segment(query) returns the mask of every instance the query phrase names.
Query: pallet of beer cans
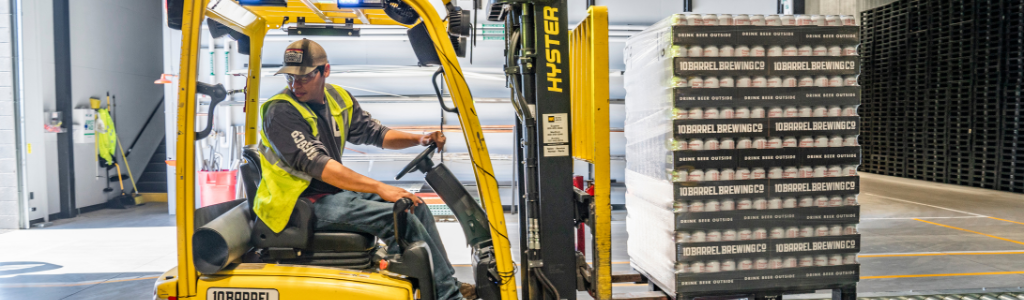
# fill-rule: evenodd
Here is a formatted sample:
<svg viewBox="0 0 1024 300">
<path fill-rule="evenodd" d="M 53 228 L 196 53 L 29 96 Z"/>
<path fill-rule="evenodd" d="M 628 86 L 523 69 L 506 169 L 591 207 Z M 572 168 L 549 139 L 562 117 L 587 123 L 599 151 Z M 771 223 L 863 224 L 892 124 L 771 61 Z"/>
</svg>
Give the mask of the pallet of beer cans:
<svg viewBox="0 0 1024 300">
<path fill-rule="evenodd" d="M 847 297 L 854 294 L 860 271 L 857 259 L 861 241 L 857 229 L 860 213 L 857 197 L 861 185 L 856 171 L 863 158 L 858 139 L 861 123 L 857 112 L 862 93 L 857 80 L 861 65 L 857 53 L 859 30 L 851 16 L 688 14 L 671 16 L 629 39 L 624 50 L 626 101 L 626 167 L 628 249 L 632 266 L 661 288 L 683 299 L 706 296 L 744 294 L 777 295 L 835 288 Z"/>
</svg>

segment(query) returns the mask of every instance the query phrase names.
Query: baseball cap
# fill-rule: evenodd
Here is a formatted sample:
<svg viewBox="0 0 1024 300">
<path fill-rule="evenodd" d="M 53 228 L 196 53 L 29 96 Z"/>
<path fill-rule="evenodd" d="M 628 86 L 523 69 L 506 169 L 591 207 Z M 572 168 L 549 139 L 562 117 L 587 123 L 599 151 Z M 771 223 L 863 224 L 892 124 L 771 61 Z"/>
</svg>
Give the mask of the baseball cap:
<svg viewBox="0 0 1024 300">
<path fill-rule="evenodd" d="M 301 40 L 293 42 L 286 47 L 284 54 L 284 65 L 275 74 L 305 75 L 311 72 L 321 66 L 326 65 L 328 61 L 325 50 L 321 46 L 315 42 L 305 38 Z"/>
</svg>

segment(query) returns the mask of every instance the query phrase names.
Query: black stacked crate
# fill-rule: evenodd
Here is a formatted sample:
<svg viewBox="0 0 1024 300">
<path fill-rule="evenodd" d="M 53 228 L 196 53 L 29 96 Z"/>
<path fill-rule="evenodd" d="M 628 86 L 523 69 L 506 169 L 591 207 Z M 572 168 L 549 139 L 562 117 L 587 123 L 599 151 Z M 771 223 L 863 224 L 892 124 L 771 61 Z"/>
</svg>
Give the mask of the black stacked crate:
<svg viewBox="0 0 1024 300">
<path fill-rule="evenodd" d="M 861 113 L 864 123 L 861 140 L 865 156 L 862 171 L 881 174 L 1015 192 L 1024 192 L 1024 97 L 1020 88 L 1024 81 L 1024 0 L 943 0 L 911 1 L 903 0 L 861 13 L 863 46 L 859 49 L 865 66 L 860 81 L 864 92 Z M 894 160 L 902 157 L 903 168 Z"/>
</svg>

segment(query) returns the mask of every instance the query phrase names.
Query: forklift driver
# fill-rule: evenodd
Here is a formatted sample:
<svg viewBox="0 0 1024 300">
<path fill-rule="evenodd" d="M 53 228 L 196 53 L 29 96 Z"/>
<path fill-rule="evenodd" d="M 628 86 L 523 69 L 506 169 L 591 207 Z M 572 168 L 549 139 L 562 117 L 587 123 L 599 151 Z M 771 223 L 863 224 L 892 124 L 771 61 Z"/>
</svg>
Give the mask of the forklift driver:
<svg viewBox="0 0 1024 300">
<path fill-rule="evenodd" d="M 275 232 L 280 232 L 286 225 L 297 199 L 303 196 L 311 201 L 317 218 L 316 230 L 337 230 L 363 232 L 379 237 L 388 244 L 389 253 L 398 252 L 393 226 L 393 203 L 402 198 L 413 199 L 414 206 L 408 220 L 407 241 L 425 241 L 431 252 L 437 299 L 475 299 L 475 286 L 457 282 L 431 213 L 422 200 L 404 189 L 386 184 L 362 175 L 346 167 L 340 162 L 345 143 L 368 144 L 387 149 L 400 149 L 436 143 L 438 150 L 443 149 L 446 139 L 441 131 L 418 135 L 389 129 L 361 108 L 354 98 L 340 86 L 324 82 L 330 74 L 330 66 L 324 49 L 312 40 L 302 39 L 287 46 L 284 55 L 284 66 L 275 74 L 286 74 L 288 87 L 260 106 L 262 118 L 260 156 L 263 173 L 254 204 L 255 213 Z"/>
</svg>

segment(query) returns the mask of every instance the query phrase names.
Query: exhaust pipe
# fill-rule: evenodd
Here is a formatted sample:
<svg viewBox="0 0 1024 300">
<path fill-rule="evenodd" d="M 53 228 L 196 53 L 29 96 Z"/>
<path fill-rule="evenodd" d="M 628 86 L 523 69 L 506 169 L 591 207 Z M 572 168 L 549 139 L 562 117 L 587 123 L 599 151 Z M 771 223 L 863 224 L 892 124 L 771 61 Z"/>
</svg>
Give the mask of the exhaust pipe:
<svg viewBox="0 0 1024 300">
<path fill-rule="evenodd" d="M 212 274 L 218 272 L 226 267 L 231 263 L 236 261 L 251 249 L 250 241 L 251 229 L 248 203 L 243 202 L 196 230 L 193 236 L 192 251 L 196 270 L 203 274 Z"/>
</svg>

